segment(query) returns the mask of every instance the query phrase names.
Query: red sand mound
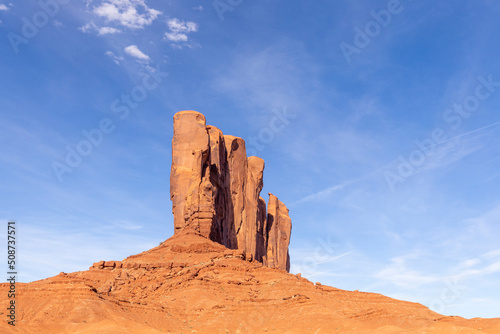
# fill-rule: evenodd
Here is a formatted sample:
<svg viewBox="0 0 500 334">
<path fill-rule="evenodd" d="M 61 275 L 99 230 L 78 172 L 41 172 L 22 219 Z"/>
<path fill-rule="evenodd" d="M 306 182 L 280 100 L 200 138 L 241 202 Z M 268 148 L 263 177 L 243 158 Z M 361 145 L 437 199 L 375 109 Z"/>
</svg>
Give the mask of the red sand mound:
<svg viewBox="0 0 500 334">
<path fill-rule="evenodd" d="M 39 281 L 18 285 L 17 312 L 17 324 L 15 328 L 2 321 L 0 325 L 0 333 L 90 333 L 328 333 L 500 333 L 500 319 L 465 319 L 458 317 L 444 317 L 419 304 L 395 300 L 378 294 L 346 291 L 310 282 L 306 279 L 282 270 L 264 267 L 261 263 L 246 258 L 242 250 L 230 250 L 192 231 L 187 230 L 178 233 L 157 247 L 121 261 L 101 261 L 86 271 L 59 275 Z M 7 291 L 7 283 L 0 284 L 0 293 L 5 296 Z M 8 301 L 1 300 L 0 309 L 6 310 Z"/>
</svg>

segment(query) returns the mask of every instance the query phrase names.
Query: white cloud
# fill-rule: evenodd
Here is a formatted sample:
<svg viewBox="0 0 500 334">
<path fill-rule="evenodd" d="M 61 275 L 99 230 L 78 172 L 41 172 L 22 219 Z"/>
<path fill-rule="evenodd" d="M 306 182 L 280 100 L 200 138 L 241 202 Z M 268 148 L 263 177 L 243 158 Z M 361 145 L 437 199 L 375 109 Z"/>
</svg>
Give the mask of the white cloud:
<svg viewBox="0 0 500 334">
<path fill-rule="evenodd" d="M 169 40 L 175 42 L 183 41 L 187 41 L 188 39 L 187 35 L 183 34 L 175 33 L 165 33 L 165 37 Z"/>
<path fill-rule="evenodd" d="M 102 27 L 98 29 L 98 34 L 100 35 L 111 34 L 120 33 L 121 31 L 121 30 L 111 27 Z"/>
<path fill-rule="evenodd" d="M 145 0 L 108 0 L 94 8 L 94 13 L 99 16 L 104 18 L 109 22 L 114 22 L 130 29 L 141 29 L 150 24 L 163 12 L 150 8 L 146 5 Z"/>
<path fill-rule="evenodd" d="M 0 4 L 0 11 L 7 11 L 10 9 L 4 4 Z"/>
<path fill-rule="evenodd" d="M 129 46 L 128 46 L 124 49 L 127 54 L 133 57 L 143 60 L 148 60 L 151 58 L 145 54 L 140 50 L 138 48 L 136 45 L 131 45 Z"/>
<path fill-rule="evenodd" d="M 165 33 L 165 38 L 173 42 L 187 42 L 188 38 L 187 34 L 191 32 L 196 32 L 198 29 L 198 25 L 193 22 L 186 22 L 175 18 L 167 21 L 168 26 L 170 31 Z"/>
<path fill-rule="evenodd" d="M 200 11 L 204 11 L 202 10 L 204 9 L 202 5 L 198 5 L 200 6 L 193 7 L 194 10 L 202 12 Z"/>
<path fill-rule="evenodd" d="M 198 28 L 197 24 L 193 22 L 185 22 L 185 21 L 174 18 L 175 19 L 168 20 L 167 24 L 168 24 L 169 29 L 174 32 L 185 32 L 187 33 L 192 32 L 196 32 Z"/>
<path fill-rule="evenodd" d="M 61 27 L 65 25 L 61 22 L 57 20 L 55 20 L 54 19 L 53 24 L 55 27 Z"/>
</svg>

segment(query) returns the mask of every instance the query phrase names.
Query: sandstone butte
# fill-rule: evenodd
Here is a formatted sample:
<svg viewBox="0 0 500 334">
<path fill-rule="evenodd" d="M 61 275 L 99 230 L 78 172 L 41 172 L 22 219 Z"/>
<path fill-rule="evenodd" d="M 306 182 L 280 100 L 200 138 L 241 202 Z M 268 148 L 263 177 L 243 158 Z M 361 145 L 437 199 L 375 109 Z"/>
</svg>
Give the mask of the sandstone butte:
<svg viewBox="0 0 500 334">
<path fill-rule="evenodd" d="M 242 250 L 246 255 L 268 267 L 289 270 L 290 264 L 288 249 L 292 225 L 286 206 L 273 194 L 269 194 L 269 202 L 266 215 L 266 204 L 260 193 L 263 187 L 264 160 L 255 156 L 247 157 L 244 139 L 224 134 L 215 126 L 207 126 L 205 118 L 202 114 L 194 111 L 182 111 L 174 114 L 174 133 L 172 143 L 172 163 L 170 179 L 170 191 L 175 233 L 187 229 L 193 230 L 208 238 L 229 248 Z"/>
<path fill-rule="evenodd" d="M 364 334 L 373 333 L 452 333 L 457 334 L 500 333 L 500 318 L 490 319 L 442 316 L 417 303 L 397 300 L 374 293 L 347 291 L 311 282 L 299 274 L 289 274 L 288 244 L 290 239 L 291 223 L 286 206 L 271 194 L 267 206 L 259 194 L 262 188 L 263 161 L 255 157 L 246 157 L 244 140 L 236 137 L 225 136 L 217 128 L 205 125 L 205 118 L 197 112 L 184 111 L 174 115 L 174 136 L 172 144 L 171 195 L 173 206 L 175 234 L 157 247 L 119 261 L 102 261 L 94 263 L 89 270 L 63 274 L 34 282 L 17 284 L 17 314 L 15 327 L 7 324 L 8 298 L 0 298 L 0 333 L 70 333 L 74 334 L 107 333 L 307 333 L 315 334 L 334 333 Z M 6 296 L 10 285 L 1 283 L 0 294 Z"/>
</svg>

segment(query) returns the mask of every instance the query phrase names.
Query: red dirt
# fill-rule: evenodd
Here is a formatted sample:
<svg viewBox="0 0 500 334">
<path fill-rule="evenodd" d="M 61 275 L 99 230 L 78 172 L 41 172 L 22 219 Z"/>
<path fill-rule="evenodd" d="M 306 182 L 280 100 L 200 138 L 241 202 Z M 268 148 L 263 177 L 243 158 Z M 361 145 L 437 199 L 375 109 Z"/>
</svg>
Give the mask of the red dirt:
<svg viewBox="0 0 500 334">
<path fill-rule="evenodd" d="M 9 326 L 5 320 L 0 321 L 0 333 L 70 333 L 74 334 L 117 333 L 309 333 L 313 334 L 336 333 L 362 334 L 369 333 L 500 333 L 500 319 L 467 319 L 440 315 L 419 304 L 392 299 L 379 294 L 347 291 L 313 283 L 302 277 L 280 270 L 263 267 L 260 263 L 245 260 L 242 251 L 230 250 L 193 232 L 185 231 L 175 235 L 156 248 L 114 263 L 109 261 L 94 264 L 89 270 L 67 274 L 62 273 L 54 277 L 26 284 L 18 283 L 16 327 Z M 1 300 L 0 305 L 0 316 L 5 319 L 8 300 Z M 6 297 L 9 284 L 1 283 L 0 294 Z"/>
</svg>

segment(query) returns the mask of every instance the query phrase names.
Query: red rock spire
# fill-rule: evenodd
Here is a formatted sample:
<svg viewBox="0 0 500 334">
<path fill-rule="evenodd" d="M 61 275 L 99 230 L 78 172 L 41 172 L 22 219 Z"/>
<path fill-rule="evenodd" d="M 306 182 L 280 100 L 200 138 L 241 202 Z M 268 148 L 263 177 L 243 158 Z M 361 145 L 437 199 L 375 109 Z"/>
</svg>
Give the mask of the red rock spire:
<svg viewBox="0 0 500 334">
<path fill-rule="evenodd" d="M 172 163 L 170 179 L 170 189 L 174 219 L 175 233 L 185 229 L 193 229 L 204 236 L 229 248 L 242 250 L 268 267 L 281 269 L 289 271 L 289 261 L 288 248 L 291 231 L 291 222 L 286 206 L 270 193 L 267 216 L 265 202 L 260 195 L 263 185 L 264 160 L 255 156 L 247 157 L 244 139 L 224 134 L 214 126 L 206 126 L 205 116 L 195 111 L 182 111 L 174 114 L 174 134 L 172 142 Z"/>
</svg>

